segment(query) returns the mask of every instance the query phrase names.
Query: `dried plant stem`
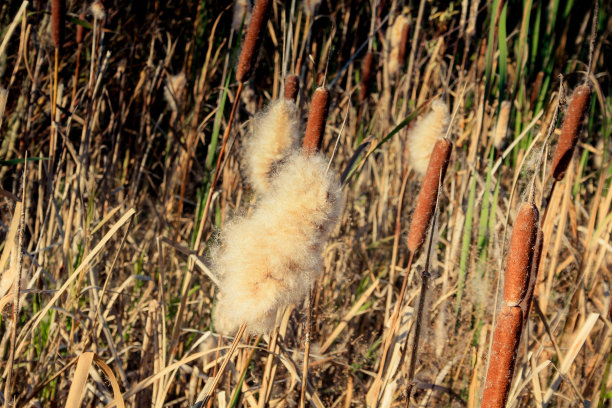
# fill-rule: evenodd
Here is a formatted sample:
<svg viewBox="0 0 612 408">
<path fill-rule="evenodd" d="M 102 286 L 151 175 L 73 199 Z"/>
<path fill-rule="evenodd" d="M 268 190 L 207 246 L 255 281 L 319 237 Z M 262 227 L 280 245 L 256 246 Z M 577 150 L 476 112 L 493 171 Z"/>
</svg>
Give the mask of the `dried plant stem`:
<svg viewBox="0 0 612 408">
<path fill-rule="evenodd" d="M 244 322 L 238 330 L 236 334 L 228 352 L 225 358 L 220 366 L 218 371 L 213 379 L 210 387 L 205 387 L 204 389 L 198 397 L 194 407 L 198 408 L 203 406 L 209 402 L 215 390 L 218 385 L 230 359 L 231 359 L 246 328 L 246 324 Z"/>
<path fill-rule="evenodd" d="M 409 407 L 412 390 L 414 386 L 414 375 L 416 368 L 417 357 L 421 331 L 423 320 L 427 291 L 429 284 L 429 280 L 431 276 L 429 271 L 431 251 L 432 250 L 434 233 L 433 230 L 430 234 L 426 257 L 425 264 L 421 277 L 422 278 L 418 306 L 415 321 L 415 330 L 412 343 L 410 360 L 407 380 L 408 380 L 406 392 L 406 408 Z M 434 214 L 434 223 L 435 221 L 435 212 Z"/>
<path fill-rule="evenodd" d="M 269 390 L 272 386 L 272 367 L 274 363 L 274 355 L 277 348 L 277 342 L 279 334 L 278 326 L 276 326 L 273 331 L 270 337 L 270 342 L 268 348 L 268 353 L 266 359 L 266 363 L 262 380 L 262 384 L 261 391 L 259 396 L 258 405 L 259 408 L 263 408 L 267 402 L 267 399 L 269 395 Z"/>
<path fill-rule="evenodd" d="M 53 161 L 55 153 L 55 142 L 56 128 L 57 124 L 55 122 L 57 103 L 58 81 L 59 59 L 59 48 L 55 46 L 54 61 L 54 75 L 53 80 L 52 103 L 51 121 L 50 138 L 50 144 L 49 155 L 51 162 L 50 168 L 53 168 Z"/>
<path fill-rule="evenodd" d="M 312 293 L 309 293 L 307 297 L 307 317 L 305 326 L 304 343 L 304 354 L 303 365 L 302 380 L 300 397 L 300 401 L 299 408 L 305 408 L 305 395 L 307 386 L 308 378 L 308 364 L 310 348 L 310 340 L 312 321 L 312 310 L 313 306 L 312 301 Z M 316 283 L 315 287 L 312 292 L 314 293 L 316 290 Z"/>
</svg>

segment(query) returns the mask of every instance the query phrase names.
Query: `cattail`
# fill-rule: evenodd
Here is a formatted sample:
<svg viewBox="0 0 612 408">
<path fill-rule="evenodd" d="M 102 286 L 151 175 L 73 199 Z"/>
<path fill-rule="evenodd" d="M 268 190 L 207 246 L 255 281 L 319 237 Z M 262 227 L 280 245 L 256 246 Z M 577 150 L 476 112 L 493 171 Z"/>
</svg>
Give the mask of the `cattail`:
<svg viewBox="0 0 612 408">
<path fill-rule="evenodd" d="M 327 162 L 322 155 L 296 153 L 289 158 L 273 181 L 270 193 L 266 195 L 249 217 L 241 218 L 230 223 L 221 235 L 220 244 L 213 252 L 214 268 L 220 279 L 220 285 L 214 315 L 215 327 L 225 333 L 233 332 L 244 322 L 247 326 L 247 331 L 251 333 L 265 333 L 270 331 L 274 325 L 276 313 L 279 308 L 302 301 L 323 269 L 322 251 L 324 243 L 338 219 L 341 211 L 341 189 L 332 170 L 327 171 Z"/>
<path fill-rule="evenodd" d="M 444 179 L 445 173 L 449 162 L 452 149 L 452 144 L 449 140 L 444 138 L 437 142 L 431 155 L 431 159 L 417 199 L 417 204 L 413 214 L 408 239 L 408 249 L 414 254 L 422 245 L 425 239 L 427 230 L 431 221 L 437 201 L 439 186 Z"/>
<path fill-rule="evenodd" d="M 404 64 L 408 40 L 409 18 L 403 15 L 399 15 L 392 26 L 389 40 L 390 46 L 389 63 L 388 68 L 391 75 L 396 74 Z"/>
<path fill-rule="evenodd" d="M 330 100 L 329 99 L 329 92 L 325 87 L 320 87 L 315 90 L 313 95 L 307 123 L 302 147 L 305 153 L 309 153 L 320 150 L 325 130 L 326 122 L 328 114 Z"/>
<path fill-rule="evenodd" d="M 258 53 L 268 16 L 271 0 L 257 0 L 254 5 L 251 18 L 244 41 L 239 60 L 236 75 L 237 81 L 241 83 L 247 81 L 251 75 L 254 68 L 254 64 Z"/>
<path fill-rule="evenodd" d="M 481 408 L 505 408 L 512 379 L 516 357 L 522 329 L 522 319 L 523 317 L 521 308 L 504 305 L 501 310 L 498 316 L 493 336 L 493 346 L 490 357 L 481 406 Z"/>
<path fill-rule="evenodd" d="M 580 85 L 574 92 L 566 114 L 557 146 L 553 157 L 552 172 L 554 178 L 558 181 L 562 179 L 570 163 L 579 135 L 579 130 L 585 116 L 591 96 L 591 88 L 587 85 Z"/>
<path fill-rule="evenodd" d="M 408 135 L 408 140 L 409 154 L 412 167 L 420 174 L 423 175 L 427 169 L 433 147 L 439 139 L 444 137 L 450 122 L 450 117 L 448 107 L 440 98 L 432 102 L 430 112 L 423 117 L 413 128 Z"/>
<path fill-rule="evenodd" d="M 543 234 L 542 229 L 538 228 L 537 236 L 531 266 L 528 289 L 525 295 L 524 300 L 521 304 L 523 311 L 523 320 L 525 324 L 528 319 L 529 314 L 533 299 L 533 296 L 538 275 L 543 245 Z"/>
<path fill-rule="evenodd" d="M 496 126 L 493 140 L 493 144 L 496 149 L 501 149 L 506 138 L 508 125 L 510 114 L 511 109 L 511 105 L 510 101 L 503 101 L 501 104 L 498 119 Z"/>
<path fill-rule="evenodd" d="M 241 30 L 240 29 L 243 24 L 246 26 L 248 25 L 251 17 L 251 0 L 235 0 L 233 8 L 232 29 L 235 31 Z"/>
<path fill-rule="evenodd" d="M 538 208 L 532 203 L 523 203 L 520 208 L 515 223 L 511 238 L 506 269 L 504 287 L 504 303 L 498 317 L 493 337 L 492 347 L 481 407 L 486 408 L 505 408 L 512 380 L 515 362 L 524 320 L 524 309 L 522 304 L 527 292 L 530 279 L 530 273 L 533 268 L 533 263 L 536 257 L 534 254 L 538 235 Z"/>
<path fill-rule="evenodd" d="M 520 208 L 515 223 L 510 243 L 505 276 L 504 293 L 504 299 L 507 304 L 511 306 L 517 306 L 523 299 L 527 290 L 527 287 L 537 235 L 539 214 L 536 206 L 531 203 L 523 203 Z"/>
<path fill-rule="evenodd" d="M 299 77 L 293 74 L 289 75 L 285 78 L 284 98 L 291 101 L 296 102 L 300 87 L 299 81 Z"/>
<path fill-rule="evenodd" d="M 80 45 L 82 43 L 83 39 L 84 32 L 84 28 L 82 24 L 77 24 L 76 31 L 76 43 Z M 86 14 L 82 13 L 78 16 L 81 21 L 85 21 L 85 15 Z"/>
<path fill-rule="evenodd" d="M 364 102 L 368 99 L 370 86 L 373 75 L 375 58 L 373 52 L 368 52 L 365 56 L 362 65 L 361 77 L 359 99 L 360 102 Z"/>
<path fill-rule="evenodd" d="M 288 157 L 290 153 L 298 147 L 299 139 L 299 126 L 296 106 L 291 100 L 281 99 L 275 101 L 264 111 L 255 118 L 253 128 L 253 133 L 246 143 L 244 153 L 249 181 L 257 193 L 263 193 L 269 190 L 271 180 L 284 160 Z"/>
<path fill-rule="evenodd" d="M 52 3 L 51 23 L 52 25 L 52 38 L 55 49 L 61 49 L 63 45 L 64 39 L 65 13 L 65 6 L 63 0 L 53 0 Z"/>
</svg>

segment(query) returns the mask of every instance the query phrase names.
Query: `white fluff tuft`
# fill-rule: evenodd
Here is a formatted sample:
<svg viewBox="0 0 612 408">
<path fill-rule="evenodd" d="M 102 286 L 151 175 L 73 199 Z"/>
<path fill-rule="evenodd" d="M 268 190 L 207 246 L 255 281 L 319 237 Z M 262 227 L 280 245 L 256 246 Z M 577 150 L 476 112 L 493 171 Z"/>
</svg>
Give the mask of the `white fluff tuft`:
<svg viewBox="0 0 612 408">
<path fill-rule="evenodd" d="M 340 185 L 332 171 L 327 171 L 327 163 L 321 154 L 307 155 L 296 153 L 289 157 L 273 181 L 270 193 L 265 196 L 250 216 L 238 219 L 229 224 L 221 234 L 219 246 L 213 252 L 215 272 L 221 280 L 214 315 L 215 326 L 220 332 L 233 333 L 243 322 L 247 324 L 247 331 L 252 334 L 267 333 L 273 328 L 278 308 L 301 302 L 323 269 L 322 249 L 325 242 L 339 218 L 342 206 Z"/>
<path fill-rule="evenodd" d="M 408 142 L 410 161 L 411 166 L 420 174 L 424 175 L 427 169 L 432 150 L 437 141 L 445 136 L 450 120 L 449 110 L 447 106 L 440 98 L 432 102 L 430 111 L 418 121 L 408 135 Z"/>
<path fill-rule="evenodd" d="M 90 6 L 90 11 L 93 16 L 96 20 L 103 20 L 106 16 L 106 14 L 105 9 L 101 2 L 100 2 L 96 0 Z"/>
<path fill-rule="evenodd" d="M 299 141 L 299 124 L 297 118 L 297 109 L 294 102 L 281 98 L 270 104 L 268 108 L 261 113 L 255 118 L 252 135 L 245 144 L 244 156 L 246 163 L 248 180 L 258 194 L 262 194 L 269 190 L 271 181 L 279 166 L 298 145 Z"/>
</svg>

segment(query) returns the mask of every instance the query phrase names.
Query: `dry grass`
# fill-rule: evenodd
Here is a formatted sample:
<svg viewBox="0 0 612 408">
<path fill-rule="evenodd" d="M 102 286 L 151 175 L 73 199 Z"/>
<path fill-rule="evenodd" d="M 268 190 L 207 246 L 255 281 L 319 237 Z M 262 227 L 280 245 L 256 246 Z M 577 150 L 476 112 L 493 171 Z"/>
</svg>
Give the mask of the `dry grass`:
<svg viewBox="0 0 612 408">
<path fill-rule="evenodd" d="M 495 322 L 519 321 L 507 335 L 516 340 L 522 330 L 511 378 L 505 378 L 507 407 L 607 407 L 612 402 L 612 250 L 611 79 L 611 5 L 603 0 L 594 41 L 589 42 L 594 8 L 584 2 L 492 2 L 462 1 L 362 2 L 271 1 L 235 14 L 224 1 L 121 2 L 108 0 L 86 5 L 71 1 L 2 2 L 0 9 L 0 309 L 1 403 L 18 407 L 190 407 L 206 392 L 222 361 L 228 365 L 207 405 L 218 407 L 295 407 L 302 398 L 314 407 L 480 407 Z M 279 309 L 271 332 L 243 337 L 226 359 L 232 338 L 220 337 L 214 320 L 219 279 L 210 256 L 222 229 L 256 213 L 261 198 L 249 184 L 244 147 L 251 135 L 252 121 L 273 99 L 296 98 L 300 138 L 310 121 L 323 136 L 310 144 L 327 158 L 318 166 L 347 176 L 341 192 L 344 209 L 326 244 L 317 252 L 324 267 L 317 269 L 311 298 Z M 409 267 L 408 232 L 422 182 L 408 140 L 412 129 L 438 98 L 449 108 L 439 132 L 453 143 L 453 152 L 437 198 L 435 216 L 422 235 L 423 246 Z M 520 267 L 538 278 L 522 277 L 521 284 L 529 283 L 523 310 L 504 311 L 503 286 L 509 247 L 520 204 L 527 200 L 540 209 L 541 253 Z M 589 88 L 582 107 L 558 90 L 561 73 L 567 90 Z M 325 88 L 324 120 L 309 116 L 309 107 Z M 244 42 L 262 46 L 241 64 L 239 54 Z M 571 124 L 571 147 L 559 142 L 563 122 Z M 308 194 L 296 185 L 281 198 L 291 203 L 294 194 L 307 201 Z M 245 38 L 248 19 L 261 21 L 260 30 Z M 557 144 L 565 149 L 563 157 L 551 163 Z M 284 94 L 286 77 L 299 92 Z"/>
</svg>

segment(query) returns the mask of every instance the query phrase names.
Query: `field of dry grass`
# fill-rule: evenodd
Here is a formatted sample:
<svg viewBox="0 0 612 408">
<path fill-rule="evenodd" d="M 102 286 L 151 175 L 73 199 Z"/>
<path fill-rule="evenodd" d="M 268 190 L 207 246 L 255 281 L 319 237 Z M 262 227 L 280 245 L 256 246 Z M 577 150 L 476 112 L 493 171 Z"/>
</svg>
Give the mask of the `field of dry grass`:
<svg viewBox="0 0 612 408">
<path fill-rule="evenodd" d="M 78 1 L 9 0 L 0 3 L 0 393 L 3 407 L 451 407 L 612 407 L 612 193 L 611 128 L 612 4 L 605 0 L 553 0 L 271 1 L 251 67 L 238 63 L 251 14 L 247 1 Z M 291 158 L 276 156 L 267 173 L 276 196 L 255 188 L 249 154 L 258 112 L 283 95 L 288 76 L 297 75 L 300 88 L 293 112 L 299 146 L 307 125 L 316 130 L 315 109 L 325 124 L 319 153 L 317 139 Z M 228 242 L 237 254 L 237 272 L 254 280 L 259 266 L 282 256 L 302 288 L 266 315 L 271 326 L 236 337 L 227 322 L 214 321 L 271 300 L 260 286 L 230 287 L 220 271 Z M 262 210 L 298 203 L 324 211 L 308 197 L 320 184 L 277 187 L 291 162 L 324 160 L 328 165 L 323 203 L 343 206 L 336 224 L 331 206 L 314 222 L 298 210 L 286 214 L 269 210 L 271 223 L 255 224 Z M 306 233 L 303 246 L 288 252 L 276 230 Z M 312 104 L 317 86 L 329 90 L 329 115 Z M 242 235 L 242 224 L 263 226 L 233 247 L 231 237 Z M 431 148 L 444 136 L 453 146 L 437 145 L 428 170 Z M 342 175 L 342 189 L 329 192 Z"/>
</svg>

